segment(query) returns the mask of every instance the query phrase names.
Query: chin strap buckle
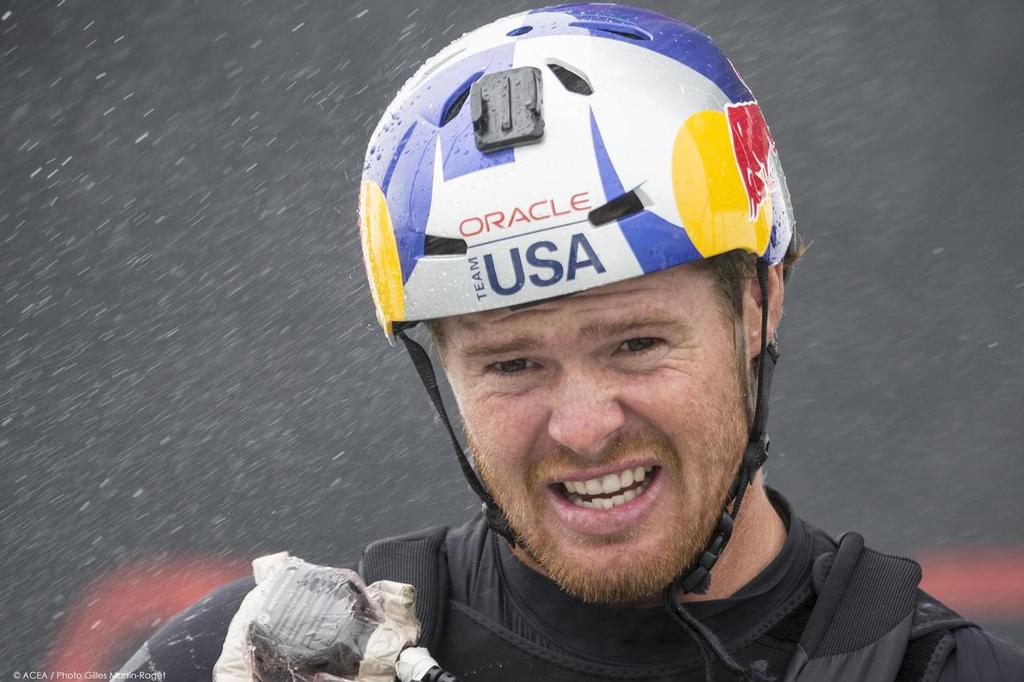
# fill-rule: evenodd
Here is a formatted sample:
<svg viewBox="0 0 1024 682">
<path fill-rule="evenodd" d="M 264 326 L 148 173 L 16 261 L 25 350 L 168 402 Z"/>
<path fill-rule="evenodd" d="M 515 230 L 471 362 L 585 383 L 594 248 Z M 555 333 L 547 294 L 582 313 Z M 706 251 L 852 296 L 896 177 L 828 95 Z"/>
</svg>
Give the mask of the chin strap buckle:
<svg viewBox="0 0 1024 682">
<path fill-rule="evenodd" d="M 694 568 L 687 573 L 679 583 L 685 593 L 704 594 L 710 585 L 710 572 L 719 559 L 733 531 L 734 519 L 728 512 L 723 511 L 711 540 Z"/>
<path fill-rule="evenodd" d="M 770 447 L 770 436 L 766 433 L 762 433 L 758 439 L 749 441 L 744 454 L 743 464 L 748 470 L 748 475 L 749 481 L 752 481 L 758 469 L 764 465 L 768 457 L 768 451 Z"/>
</svg>

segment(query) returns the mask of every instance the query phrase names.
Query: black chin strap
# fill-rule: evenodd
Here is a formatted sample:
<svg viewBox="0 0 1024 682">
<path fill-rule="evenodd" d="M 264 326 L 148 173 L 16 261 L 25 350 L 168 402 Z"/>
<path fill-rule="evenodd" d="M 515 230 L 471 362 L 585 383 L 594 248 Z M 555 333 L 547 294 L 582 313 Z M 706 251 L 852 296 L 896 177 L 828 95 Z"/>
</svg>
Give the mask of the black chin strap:
<svg viewBox="0 0 1024 682">
<path fill-rule="evenodd" d="M 776 339 L 767 343 L 768 301 L 767 281 L 768 264 L 758 259 L 756 269 L 761 297 L 761 346 L 758 358 L 757 398 L 748 443 L 716 529 L 696 564 L 676 578 L 665 591 L 665 603 L 670 613 L 696 641 L 704 660 L 706 681 L 713 679 L 710 652 L 732 673 L 746 680 L 766 680 L 762 673 L 743 666 L 732 657 L 714 634 L 683 607 L 676 596 L 680 590 L 693 594 L 705 594 L 710 586 L 711 577 L 710 572 L 719 559 L 732 534 L 733 528 L 748 487 L 767 458 L 769 439 L 766 429 L 768 413 L 768 398 L 774 368 L 779 356 Z"/>
<path fill-rule="evenodd" d="M 490 528 L 503 537 L 514 547 L 518 544 L 515 534 L 504 514 L 480 480 L 476 472 L 470 463 L 459 441 L 445 408 L 429 355 L 421 345 L 407 336 L 404 330 L 396 330 L 396 336 L 403 342 L 436 411 L 448 432 L 457 458 L 464 476 L 475 494 L 482 500 L 485 517 Z"/>
<path fill-rule="evenodd" d="M 768 396 L 774 368 L 779 355 L 776 340 L 767 343 L 768 303 L 767 281 L 768 264 L 758 259 L 756 268 L 761 297 L 761 346 L 758 358 L 757 398 L 748 443 L 716 529 L 696 565 L 676 579 L 672 587 L 677 589 L 681 587 L 685 593 L 705 594 L 710 585 L 710 571 L 717 562 L 730 538 L 747 489 L 766 459 L 769 446 L 769 439 L 766 429 L 768 413 Z"/>
</svg>

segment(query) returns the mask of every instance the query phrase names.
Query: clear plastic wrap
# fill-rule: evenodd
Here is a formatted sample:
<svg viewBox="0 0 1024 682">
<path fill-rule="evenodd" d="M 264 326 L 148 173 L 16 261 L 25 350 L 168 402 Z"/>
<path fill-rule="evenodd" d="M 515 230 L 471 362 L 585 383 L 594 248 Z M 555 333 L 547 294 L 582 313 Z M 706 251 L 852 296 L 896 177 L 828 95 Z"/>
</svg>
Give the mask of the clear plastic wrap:
<svg viewBox="0 0 1024 682">
<path fill-rule="evenodd" d="M 402 651 L 416 642 L 419 626 L 414 612 L 415 591 L 413 586 L 382 580 L 367 587 L 357 573 L 347 569 L 315 565 L 282 553 L 258 559 L 253 563 L 257 586 L 247 595 L 229 627 L 223 651 L 213 673 L 217 682 L 393 682 L 397 658 Z"/>
<path fill-rule="evenodd" d="M 246 637 L 249 669 L 260 682 L 311 682 L 318 674 L 325 680 L 354 680 L 357 676 L 371 635 L 384 621 L 383 609 L 375 603 L 380 595 L 368 595 L 368 589 L 356 573 L 346 569 L 313 565 L 291 557 L 266 583 L 265 595 L 247 628 Z"/>
</svg>

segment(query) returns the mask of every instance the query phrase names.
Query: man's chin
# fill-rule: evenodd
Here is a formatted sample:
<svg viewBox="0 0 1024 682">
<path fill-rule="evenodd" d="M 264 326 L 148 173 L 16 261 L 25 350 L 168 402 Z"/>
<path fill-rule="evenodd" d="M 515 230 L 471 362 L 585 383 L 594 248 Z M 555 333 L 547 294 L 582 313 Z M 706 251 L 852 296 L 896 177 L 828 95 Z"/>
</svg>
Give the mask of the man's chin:
<svg viewBox="0 0 1024 682">
<path fill-rule="evenodd" d="M 565 538 L 530 548 L 529 555 L 549 577 L 568 593 L 586 602 L 617 604 L 646 602 L 658 594 L 675 578 L 685 565 L 679 556 L 677 547 L 669 547 L 668 543 L 635 533 L 623 533 L 598 539 L 588 538 L 586 542 Z"/>
</svg>

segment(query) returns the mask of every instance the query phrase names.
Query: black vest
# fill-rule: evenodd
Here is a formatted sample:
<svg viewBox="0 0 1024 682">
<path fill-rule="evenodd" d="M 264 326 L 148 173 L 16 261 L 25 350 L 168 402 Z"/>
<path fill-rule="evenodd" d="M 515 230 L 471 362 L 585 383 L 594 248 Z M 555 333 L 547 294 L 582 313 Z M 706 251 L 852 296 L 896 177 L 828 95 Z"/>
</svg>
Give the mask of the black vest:
<svg viewBox="0 0 1024 682">
<path fill-rule="evenodd" d="M 772 634 L 797 644 L 783 682 L 828 681 L 933 682 L 954 645 L 951 630 L 971 624 L 917 588 L 921 572 L 917 563 L 864 548 L 861 536 L 848 532 L 832 551 L 818 556 L 812 569 L 816 597 L 792 612 L 773 628 Z M 549 650 L 523 638 L 466 605 L 447 599 L 449 573 L 442 548 L 448 529 L 439 527 L 374 543 L 365 551 L 359 570 L 368 583 L 382 578 L 413 584 L 417 589 L 417 614 L 422 624 L 419 645 L 427 647 L 441 664 L 463 682 L 542 680 L 546 682 L 584 682 L 596 680 L 643 680 L 647 682 L 677 682 L 684 671 L 675 666 L 659 670 L 600 665 Z M 715 679 L 731 679 L 723 668 Z"/>
</svg>

